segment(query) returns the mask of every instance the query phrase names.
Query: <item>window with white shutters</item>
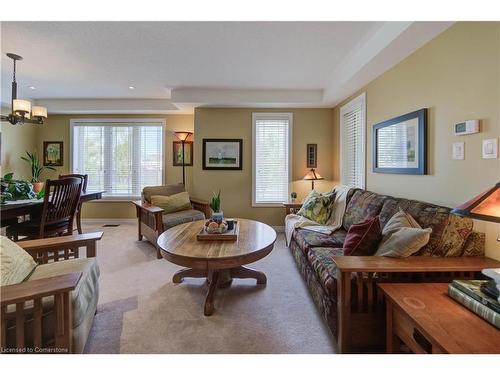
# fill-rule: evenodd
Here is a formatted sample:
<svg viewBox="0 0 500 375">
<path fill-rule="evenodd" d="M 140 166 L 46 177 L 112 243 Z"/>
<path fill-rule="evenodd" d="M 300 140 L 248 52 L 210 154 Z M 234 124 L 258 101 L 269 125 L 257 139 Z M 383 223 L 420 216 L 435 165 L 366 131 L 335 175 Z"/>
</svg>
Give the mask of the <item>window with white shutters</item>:
<svg viewBox="0 0 500 375">
<path fill-rule="evenodd" d="M 149 119 L 145 120 L 131 119 L 107 119 L 103 120 L 91 119 L 71 120 L 72 143 L 71 166 L 73 173 L 82 174 L 88 174 L 88 183 L 87 190 L 93 191 L 104 190 L 103 198 L 114 199 L 123 199 L 140 198 L 143 186 L 163 185 L 164 167 L 163 147 L 164 141 L 164 120 Z"/>
<path fill-rule="evenodd" d="M 365 128 L 365 92 L 340 108 L 340 134 L 341 178 L 341 183 L 345 185 L 365 189 L 365 149 L 366 145 Z"/>
<path fill-rule="evenodd" d="M 291 140 L 293 117 L 291 113 L 253 113 L 253 187 L 252 202 L 254 206 L 274 206 L 279 205 L 288 200 L 291 177 Z"/>
</svg>

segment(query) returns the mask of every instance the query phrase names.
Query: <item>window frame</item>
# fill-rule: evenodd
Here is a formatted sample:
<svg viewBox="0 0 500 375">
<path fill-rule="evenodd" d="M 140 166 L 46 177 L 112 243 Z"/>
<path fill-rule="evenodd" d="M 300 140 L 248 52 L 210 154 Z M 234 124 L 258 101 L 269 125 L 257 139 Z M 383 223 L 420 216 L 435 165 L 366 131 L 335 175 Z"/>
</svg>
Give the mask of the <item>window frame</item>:
<svg viewBox="0 0 500 375">
<path fill-rule="evenodd" d="M 363 93 L 351 100 L 340 108 L 340 143 L 339 151 L 340 153 L 339 158 L 340 162 L 339 169 L 340 176 L 339 177 L 341 184 L 346 185 L 346 181 L 344 179 L 344 153 L 345 131 L 346 133 L 344 118 L 345 114 L 351 111 L 355 108 L 361 105 L 361 112 L 362 110 L 361 118 L 362 122 L 361 127 L 361 141 L 362 145 L 361 150 L 362 171 L 361 180 L 361 188 L 366 190 L 366 176 L 367 172 L 366 165 L 366 150 L 367 146 L 366 131 L 366 92 Z"/>
<path fill-rule="evenodd" d="M 252 207 L 282 207 L 284 202 L 270 202 L 262 203 L 256 202 L 256 121 L 260 119 L 273 119 L 286 118 L 288 121 L 288 173 L 287 196 L 290 194 L 290 190 L 293 177 L 292 175 L 293 171 L 292 167 L 293 153 L 293 112 L 253 112 L 252 115 Z"/>
<path fill-rule="evenodd" d="M 74 173 L 74 159 L 73 155 L 74 151 L 74 128 L 79 125 L 75 123 L 90 123 L 88 124 L 107 123 L 111 124 L 114 123 L 147 123 L 162 127 L 162 152 L 161 157 L 162 169 L 161 184 L 165 186 L 166 176 L 166 165 L 165 154 L 167 145 L 166 136 L 166 120 L 161 118 L 123 118 L 118 117 L 114 118 L 80 118 L 70 119 L 70 153 L 69 157 L 70 163 L 70 173 Z M 103 194 L 101 201 L 112 202 L 118 202 L 129 201 L 132 199 L 140 199 L 142 196 L 129 195 L 131 196 L 106 196 Z"/>
</svg>

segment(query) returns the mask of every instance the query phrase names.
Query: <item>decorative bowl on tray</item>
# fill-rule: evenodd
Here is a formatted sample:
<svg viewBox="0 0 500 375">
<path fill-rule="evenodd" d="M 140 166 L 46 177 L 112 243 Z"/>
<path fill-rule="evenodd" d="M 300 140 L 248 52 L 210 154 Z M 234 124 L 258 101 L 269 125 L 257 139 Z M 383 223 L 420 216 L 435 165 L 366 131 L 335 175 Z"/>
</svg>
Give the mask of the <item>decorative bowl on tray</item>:
<svg viewBox="0 0 500 375">
<path fill-rule="evenodd" d="M 217 220 L 211 219 L 206 221 L 205 226 L 205 232 L 206 232 L 210 234 L 214 234 L 216 233 L 220 234 L 224 233 L 228 231 L 228 225 L 226 221 L 222 220 Z"/>
</svg>

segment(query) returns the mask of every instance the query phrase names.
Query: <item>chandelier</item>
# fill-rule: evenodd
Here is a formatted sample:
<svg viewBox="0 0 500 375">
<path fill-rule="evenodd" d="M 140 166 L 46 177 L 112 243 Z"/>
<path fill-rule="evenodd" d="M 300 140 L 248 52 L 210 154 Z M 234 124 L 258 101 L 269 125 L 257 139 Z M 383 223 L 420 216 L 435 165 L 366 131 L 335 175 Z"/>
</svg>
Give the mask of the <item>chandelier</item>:
<svg viewBox="0 0 500 375">
<path fill-rule="evenodd" d="M 11 53 L 7 53 L 6 55 L 13 60 L 13 78 L 12 85 L 11 108 L 11 112 L 8 116 L 1 115 L 0 120 L 9 122 L 14 125 L 21 125 L 25 123 L 39 124 L 43 124 L 44 118 L 47 118 L 47 108 L 40 106 L 32 106 L 30 101 L 27 100 L 17 99 L 16 65 L 16 61 L 22 60 L 21 56 Z"/>
</svg>

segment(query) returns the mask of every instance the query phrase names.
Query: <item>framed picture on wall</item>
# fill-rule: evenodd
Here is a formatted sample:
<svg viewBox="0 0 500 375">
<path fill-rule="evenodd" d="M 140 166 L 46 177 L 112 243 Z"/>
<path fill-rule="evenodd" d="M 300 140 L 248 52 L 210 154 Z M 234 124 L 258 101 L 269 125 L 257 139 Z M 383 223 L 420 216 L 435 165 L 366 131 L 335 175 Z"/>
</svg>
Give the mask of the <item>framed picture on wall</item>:
<svg viewBox="0 0 500 375">
<path fill-rule="evenodd" d="M 416 174 L 423 175 L 427 173 L 427 109 L 422 109 L 373 125 L 373 172 L 382 173 L 409 174 Z"/>
<path fill-rule="evenodd" d="M 307 153 L 306 157 L 307 163 L 307 168 L 317 168 L 317 144 L 307 144 Z"/>
<path fill-rule="evenodd" d="M 242 146 L 242 139 L 202 139 L 203 154 L 202 169 L 205 170 L 242 170 L 242 157 L 243 153 Z"/>
<path fill-rule="evenodd" d="M 44 141 L 43 144 L 43 166 L 63 166 L 63 141 Z"/>
<path fill-rule="evenodd" d="M 183 166 L 182 159 L 182 141 L 173 141 L 173 166 Z M 191 141 L 189 142 L 185 142 L 184 153 L 185 166 L 193 166 L 193 142 Z"/>
</svg>

